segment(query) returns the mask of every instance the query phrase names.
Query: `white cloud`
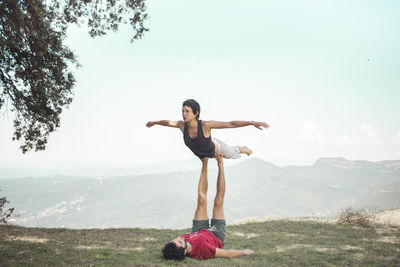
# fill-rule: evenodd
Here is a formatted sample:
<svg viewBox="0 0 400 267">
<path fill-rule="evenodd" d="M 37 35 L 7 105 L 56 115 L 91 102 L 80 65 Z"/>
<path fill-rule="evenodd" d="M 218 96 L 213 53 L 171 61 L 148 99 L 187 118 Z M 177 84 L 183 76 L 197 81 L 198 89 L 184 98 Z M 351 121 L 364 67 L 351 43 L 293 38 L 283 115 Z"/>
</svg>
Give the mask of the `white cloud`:
<svg viewBox="0 0 400 267">
<path fill-rule="evenodd" d="M 341 136 L 336 140 L 336 144 L 344 146 L 357 146 L 366 144 L 371 145 L 383 145 L 384 141 L 380 138 L 369 124 L 365 123 L 363 123 L 360 127 L 363 133 L 362 135 L 351 137 L 345 135 Z"/>
<path fill-rule="evenodd" d="M 400 129 L 399 129 L 396 134 L 392 137 L 392 143 L 395 145 L 399 145 L 400 147 Z"/>
<path fill-rule="evenodd" d="M 359 145 L 359 142 L 357 138 L 352 138 L 348 136 L 341 136 L 337 139 L 336 143 L 339 145 L 346 146 L 355 146 Z"/>
<path fill-rule="evenodd" d="M 378 137 L 376 133 L 372 128 L 371 126 L 366 123 L 362 123 L 361 128 L 364 132 L 364 134 L 365 135 L 361 136 L 363 142 L 367 144 L 378 145 L 380 145 L 384 143 L 382 139 Z"/>
<path fill-rule="evenodd" d="M 299 135 L 300 140 L 304 142 L 311 142 L 326 143 L 326 141 L 321 135 L 319 132 L 318 127 L 312 122 L 307 120 L 303 123 L 302 128 Z"/>
</svg>

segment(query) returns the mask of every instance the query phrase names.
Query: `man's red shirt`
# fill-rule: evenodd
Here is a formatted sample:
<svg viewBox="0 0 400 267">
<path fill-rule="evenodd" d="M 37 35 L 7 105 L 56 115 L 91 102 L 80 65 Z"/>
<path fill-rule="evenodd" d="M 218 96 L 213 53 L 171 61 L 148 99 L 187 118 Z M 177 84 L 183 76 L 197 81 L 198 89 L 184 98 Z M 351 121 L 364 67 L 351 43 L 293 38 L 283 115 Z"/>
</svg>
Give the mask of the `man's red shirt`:
<svg viewBox="0 0 400 267">
<path fill-rule="evenodd" d="M 214 235 L 206 229 L 199 230 L 201 231 L 185 234 L 181 236 L 186 239 L 186 241 L 192 243 L 192 249 L 188 256 L 197 259 L 203 259 L 214 258 L 216 253 L 216 248 L 222 248 L 223 244 L 219 238 Z"/>
</svg>

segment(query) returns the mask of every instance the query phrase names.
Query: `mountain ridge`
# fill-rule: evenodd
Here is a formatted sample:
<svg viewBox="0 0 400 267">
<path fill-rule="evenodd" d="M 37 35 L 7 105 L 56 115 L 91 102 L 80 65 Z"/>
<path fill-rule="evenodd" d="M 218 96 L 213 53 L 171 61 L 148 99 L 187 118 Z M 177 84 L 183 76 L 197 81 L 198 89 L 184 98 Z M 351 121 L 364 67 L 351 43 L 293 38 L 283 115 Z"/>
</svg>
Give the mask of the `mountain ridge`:
<svg viewBox="0 0 400 267">
<path fill-rule="evenodd" d="M 193 211 L 196 204 L 197 184 L 200 172 L 196 170 L 179 170 L 172 172 L 138 175 L 97 175 L 92 177 L 78 176 L 52 176 L 29 178 L 0 179 L 0 187 L 19 217 L 13 217 L 14 222 L 26 226 L 37 226 L 52 227 L 63 226 L 73 228 L 135 227 L 176 228 L 188 227 L 193 215 Z M 251 158 L 247 160 L 225 168 L 227 191 L 225 200 L 226 206 L 226 218 L 229 223 L 251 217 L 262 218 L 267 217 L 284 218 L 324 214 L 329 215 L 357 201 L 361 203 L 370 203 L 369 198 L 377 199 L 380 208 L 400 206 L 400 195 L 395 192 L 387 192 L 385 185 L 400 182 L 400 169 L 391 167 L 392 161 L 375 167 L 361 164 L 358 168 L 342 168 L 334 158 L 334 165 L 327 164 L 331 159 L 320 160 L 318 164 L 303 166 L 294 166 L 280 167 L 258 158 Z M 218 169 L 210 168 L 208 173 L 209 185 L 208 202 L 210 209 L 215 192 L 215 185 Z M 370 188 L 375 188 L 373 195 Z"/>
</svg>

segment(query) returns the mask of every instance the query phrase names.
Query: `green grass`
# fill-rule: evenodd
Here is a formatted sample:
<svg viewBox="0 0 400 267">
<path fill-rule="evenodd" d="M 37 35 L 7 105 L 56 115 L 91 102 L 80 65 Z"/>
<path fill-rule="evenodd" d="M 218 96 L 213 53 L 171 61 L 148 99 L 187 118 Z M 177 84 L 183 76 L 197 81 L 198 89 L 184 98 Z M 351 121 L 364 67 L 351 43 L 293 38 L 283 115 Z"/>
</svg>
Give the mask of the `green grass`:
<svg viewBox="0 0 400 267">
<path fill-rule="evenodd" d="M 308 221 L 297 222 L 293 221 L 269 221 L 258 223 L 250 223 L 242 225 L 228 226 L 225 242 L 225 248 L 240 249 L 248 248 L 254 250 L 255 254 L 232 259 L 211 259 L 204 261 L 195 260 L 187 258 L 182 262 L 165 261 L 162 257 L 161 250 L 162 244 L 185 232 L 189 230 L 170 230 L 130 228 L 124 229 L 92 229 L 78 230 L 64 229 L 28 228 L 9 225 L 0 225 L 0 266 L 96 266 L 232 266 L 382 266 L 400 266 L 400 228 L 379 226 L 365 228 L 354 225 L 327 224 Z"/>
</svg>

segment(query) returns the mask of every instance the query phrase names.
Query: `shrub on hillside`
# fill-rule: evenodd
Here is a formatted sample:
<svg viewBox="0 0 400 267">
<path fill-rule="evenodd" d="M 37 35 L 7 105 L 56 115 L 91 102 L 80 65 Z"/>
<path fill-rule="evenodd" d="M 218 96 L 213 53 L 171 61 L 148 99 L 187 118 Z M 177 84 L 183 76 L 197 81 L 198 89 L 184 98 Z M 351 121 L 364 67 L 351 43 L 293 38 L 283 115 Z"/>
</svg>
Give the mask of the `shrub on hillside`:
<svg viewBox="0 0 400 267">
<path fill-rule="evenodd" d="M 10 202 L 6 200 L 6 197 L 2 197 L 1 199 L 0 197 L 0 223 L 7 223 L 8 218 L 9 218 L 14 210 L 14 208 L 5 209 L 5 205 Z"/>
<path fill-rule="evenodd" d="M 354 210 L 353 208 L 349 207 L 350 208 L 343 209 L 341 215 L 339 216 L 338 223 L 341 224 L 354 224 L 359 225 L 365 227 L 371 226 L 373 224 L 371 219 L 372 215 L 370 211 L 364 209 L 360 210 Z"/>
</svg>

